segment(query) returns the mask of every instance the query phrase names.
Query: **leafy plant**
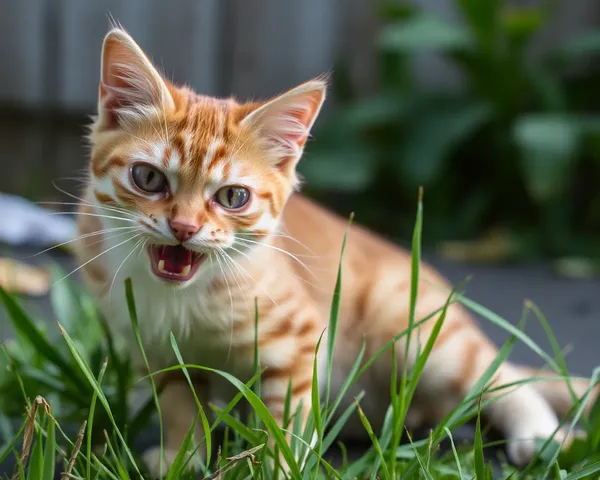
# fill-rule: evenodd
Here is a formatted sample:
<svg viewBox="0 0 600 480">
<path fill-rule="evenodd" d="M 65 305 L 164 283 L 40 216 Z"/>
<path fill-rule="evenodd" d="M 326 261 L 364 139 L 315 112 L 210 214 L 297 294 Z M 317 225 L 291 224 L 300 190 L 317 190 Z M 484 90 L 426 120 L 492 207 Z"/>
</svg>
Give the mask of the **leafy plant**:
<svg viewBox="0 0 600 480">
<path fill-rule="evenodd" d="M 461 21 L 448 21 L 402 1 L 387 1 L 379 4 L 384 23 L 377 44 L 380 72 L 379 93 L 365 98 L 347 93 L 316 133 L 319 142 L 309 144 L 306 161 L 302 167 L 310 192 L 342 211 L 350 199 L 361 222 L 405 239 L 411 228 L 412 192 L 422 184 L 428 191 L 428 227 L 425 241 L 478 238 L 491 231 L 503 231 L 510 239 L 510 246 L 501 253 L 510 257 L 521 256 L 578 254 L 599 255 L 597 225 L 600 216 L 600 192 L 595 183 L 600 174 L 600 117 L 596 92 L 600 74 L 586 61 L 600 53 L 600 29 L 570 39 L 546 53 L 533 55 L 530 48 L 535 37 L 557 16 L 558 1 L 545 1 L 536 6 L 519 7 L 499 0 L 453 0 Z M 460 86 L 434 89 L 422 85 L 414 70 L 414 60 L 423 54 L 436 54 L 460 80 Z M 334 91 L 348 91 L 346 79 L 334 76 Z"/>
</svg>

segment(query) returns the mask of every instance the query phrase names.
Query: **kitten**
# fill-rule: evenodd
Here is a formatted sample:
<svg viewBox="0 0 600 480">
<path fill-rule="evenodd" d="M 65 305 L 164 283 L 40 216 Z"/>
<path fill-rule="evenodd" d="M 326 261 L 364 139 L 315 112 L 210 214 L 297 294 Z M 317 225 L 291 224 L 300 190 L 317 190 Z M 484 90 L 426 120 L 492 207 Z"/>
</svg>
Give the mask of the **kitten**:
<svg viewBox="0 0 600 480">
<path fill-rule="evenodd" d="M 103 43 L 98 113 L 91 130 L 90 182 L 79 217 L 79 233 L 85 236 L 76 249 L 85 279 L 115 331 L 135 345 L 122 286 L 124 278 L 132 278 L 143 342 L 153 371 L 177 364 L 168 336 L 172 330 L 185 362 L 225 370 L 245 382 L 253 375 L 255 297 L 259 311 L 258 342 L 261 367 L 267 367 L 262 379 L 262 400 L 277 420 L 281 421 L 288 384 L 291 380 L 292 409 L 302 403 L 301 415 L 304 420 L 310 410 L 315 345 L 327 325 L 341 247 L 347 222 L 298 194 L 296 167 L 313 124 L 326 97 L 326 78 L 316 78 L 266 102 L 245 103 L 199 95 L 188 88 L 175 86 L 161 76 L 135 41 L 121 28 L 112 29 Z M 408 325 L 411 255 L 358 226 L 351 226 L 345 254 L 340 313 L 332 382 L 332 396 L 340 387 L 366 338 L 366 359 Z M 453 303 L 422 376 L 409 418 L 410 427 L 437 421 L 460 402 L 499 352 L 489 339 L 480 331 L 464 308 Z M 535 453 L 534 437 L 549 438 L 559 425 L 557 414 L 564 415 L 573 404 L 566 385 L 556 380 L 520 386 L 483 409 L 488 421 L 506 436 L 509 459 L 519 466 L 531 460 Z M 182 377 L 169 376 L 160 399 L 165 429 L 166 463 L 172 462 L 198 411 L 192 394 Z M 361 389 L 368 393 L 360 405 L 375 428 L 381 427 L 389 400 L 391 353 L 380 358 L 345 397 L 347 405 Z M 446 281 L 424 264 L 418 292 L 417 321 L 444 305 L 450 290 Z M 200 401 L 231 397 L 232 386 L 215 375 L 197 375 L 194 379 Z M 505 362 L 498 370 L 493 386 L 529 378 L 537 372 Z M 153 473 L 158 474 L 158 449 L 151 449 L 145 457 Z M 365 435 L 357 416 L 346 426 L 348 435 Z M 419 327 L 422 347 L 437 317 Z M 589 384 L 583 379 L 573 381 L 575 393 L 581 397 Z M 407 360 L 413 364 L 418 348 L 415 333 Z M 404 360 L 405 342 L 397 341 L 397 359 Z M 323 358 L 319 358 L 320 379 L 325 378 Z M 204 437 L 199 426 L 196 439 Z"/>
</svg>

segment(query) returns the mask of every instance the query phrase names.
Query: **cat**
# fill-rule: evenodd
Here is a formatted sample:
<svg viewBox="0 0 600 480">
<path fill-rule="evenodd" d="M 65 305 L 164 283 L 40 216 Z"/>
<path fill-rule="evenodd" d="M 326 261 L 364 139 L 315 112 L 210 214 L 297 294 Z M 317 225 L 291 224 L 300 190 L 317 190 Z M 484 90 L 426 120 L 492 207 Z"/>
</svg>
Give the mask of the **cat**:
<svg viewBox="0 0 600 480">
<path fill-rule="evenodd" d="M 75 253 L 85 281 L 113 329 L 137 351 L 122 286 L 125 278 L 132 278 L 142 339 L 153 372 L 178 363 L 169 339 L 172 331 L 185 362 L 225 370 L 245 382 L 254 374 L 255 302 L 259 312 L 258 345 L 262 375 L 261 398 L 276 420 L 281 423 L 288 385 L 291 381 L 292 409 L 298 407 L 303 422 L 309 415 L 315 346 L 327 326 L 342 244 L 348 222 L 298 193 L 301 180 L 295 169 L 326 96 L 327 77 L 317 77 L 267 101 L 248 102 L 204 96 L 166 80 L 126 30 L 117 25 L 106 34 L 102 48 L 98 111 L 90 129 L 91 157 L 88 183 L 78 217 L 80 239 Z M 411 273 L 410 253 L 357 225 L 350 226 L 344 258 L 341 301 L 331 384 L 332 396 L 336 394 L 366 340 L 366 359 L 408 325 Z M 437 421 L 459 404 L 499 352 L 460 304 L 452 303 L 420 380 L 406 424 L 412 428 Z M 557 379 L 520 385 L 483 408 L 483 416 L 506 437 L 508 459 L 518 466 L 528 463 L 536 453 L 535 438 L 550 438 L 573 403 L 566 383 Z M 160 401 L 165 431 L 165 465 L 171 464 L 198 411 L 192 391 L 182 377 L 165 373 Z M 376 430 L 381 427 L 389 400 L 392 354 L 388 350 L 347 393 L 342 409 L 363 389 L 366 394 L 360 406 Z M 418 288 L 417 320 L 443 307 L 451 287 L 441 275 L 424 263 Z M 232 385 L 215 375 L 195 375 L 193 380 L 200 402 L 232 397 Z M 492 387 L 525 379 L 539 372 L 507 362 L 499 366 Z M 437 315 L 419 327 L 420 348 L 416 330 L 406 359 L 411 367 L 436 321 Z M 144 457 L 152 473 L 158 475 L 159 449 L 151 448 Z M 364 436 L 365 430 L 356 415 L 346 426 L 347 436 Z M 396 342 L 398 371 L 402 371 L 406 341 Z M 588 387 L 587 379 L 573 379 L 573 389 L 580 398 Z M 320 381 L 325 378 L 325 348 L 321 348 L 318 360 Z M 196 439 L 203 438 L 202 426 L 197 426 Z M 140 373 L 146 372 L 140 357 Z"/>
</svg>

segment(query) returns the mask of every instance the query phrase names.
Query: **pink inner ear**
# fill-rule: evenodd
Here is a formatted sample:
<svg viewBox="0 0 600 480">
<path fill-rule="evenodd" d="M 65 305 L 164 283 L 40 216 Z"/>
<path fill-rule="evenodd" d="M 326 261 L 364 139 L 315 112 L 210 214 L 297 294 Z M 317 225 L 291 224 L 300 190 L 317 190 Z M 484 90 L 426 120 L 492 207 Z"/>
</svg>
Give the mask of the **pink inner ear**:
<svg viewBox="0 0 600 480">
<path fill-rule="evenodd" d="M 140 58 L 140 53 L 133 50 L 131 46 L 114 39 L 108 39 L 105 43 L 102 60 L 102 76 L 99 89 L 99 101 L 108 125 L 114 127 L 122 114 L 134 112 L 138 107 L 154 105 L 158 107 L 161 102 L 161 90 L 163 86 L 159 83 L 158 74 L 152 71 L 152 67 L 146 64 L 144 58 Z"/>
<path fill-rule="evenodd" d="M 293 118 L 298 124 L 299 128 L 295 131 L 284 131 L 280 133 L 281 138 L 289 142 L 293 142 L 302 148 L 305 144 L 308 138 L 309 132 L 319 107 L 322 96 L 322 92 L 309 92 L 304 94 L 297 105 L 293 105 L 288 111 L 284 112 L 284 116 Z"/>
<path fill-rule="evenodd" d="M 282 163 L 286 163 L 290 160 L 296 161 L 309 136 L 310 130 L 315 119 L 323 99 L 323 92 L 319 90 L 313 90 L 292 96 L 274 104 L 264 112 L 263 128 L 273 147 L 276 151 Z"/>
</svg>

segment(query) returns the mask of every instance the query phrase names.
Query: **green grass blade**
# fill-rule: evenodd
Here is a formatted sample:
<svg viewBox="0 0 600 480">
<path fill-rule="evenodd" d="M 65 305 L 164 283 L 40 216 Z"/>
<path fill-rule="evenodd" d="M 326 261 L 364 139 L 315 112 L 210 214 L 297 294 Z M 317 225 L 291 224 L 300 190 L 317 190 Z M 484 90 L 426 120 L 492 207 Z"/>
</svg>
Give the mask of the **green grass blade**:
<svg viewBox="0 0 600 480">
<path fill-rule="evenodd" d="M 598 382 L 600 378 L 600 367 L 596 367 L 591 376 L 590 384 L 579 405 L 571 423 L 566 431 L 567 436 L 572 434 L 576 424 L 583 415 L 585 407 L 590 395 L 592 394 L 592 386 Z M 565 441 L 567 440 L 565 438 L 560 444 L 560 448 L 556 449 L 551 459 L 544 472 L 544 478 L 549 474 L 553 464 L 557 462 Z M 541 448 L 542 452 L 553 440 L 548 438 Z"/>
<path fill-rule="evenodd" d="M 125 292 L 129 315 L 137 345 L 143 359 L 146 368 L 149 374 L 151 373 L 150 365 L 144 348 L 139 329 L 139 324 L 133 291 L 131 278 L 127 278 L 125 281 Z M 159 420 L 160 450 L 162 452 L 164 448 L 164 442 L 163 438 L 164 432 L 164 427 L 162 419 L 162 413 L 158 397 L 157 388 L 153 377 L 150 377 L 151 386 L 155 407 L 157 411 Z M 161 476 L 163 473 L 163 460 L 162 455 L 159 459 L 159 469 Z"/>
<path fill-rule="evenodd" d="M 600 475 L 600 460 L 595 462 L 567 475 L 565 480 L 573 480 L 590 479 L 594 478 L 597 479 Z"/>
<path fill-rule="evenodd" d="M 321 414 L 321 404 L 319 388 L 318 369 L 318 353 L 323 336 L 323 332 L 320 336 L 315 349 L 315 354 L 313 362 L 313 375 L 311 389 L 311 394 L 312 410 L 314 425 L 317 435 L 317 442 L 314 448 L 314 450 L 320 458 L 321 450 L 321 444 L 323 437 L 323 428 Z M 310 438 L 312 431 L 305 432 L 306 438 Z M 319 464 L 316 465 L 315 472 L 315 479 L 318 472 Z"/>
<path fill-rule="evenodd" d="M 123 446 L 128 457 L 137 474 L 141 475 L 141 474 L 132 454 L 118 427 L 107 399 L 96 379 L 90 370 L 89 367 L 79 352 L 74 342 L 67 332 L 62 327 L 59 322 L 59 328 L 65 340 L 70 351 L 88 382 L 96 393 L 98 398 L 103 406 L 116 433 Z"/>
<path fill-rule="evenodd" d="M 87 393 L 80 382 L 82 377 L 43 336 L 43 335 L 16 301 L 0 287 L 0 297 L 8 313 L 8 316 L 14 328 L 30 342 L 37 352 L 58 368 L 75 388 L 82 393 Z"/>
<path fill-rule="evenodd" d="M 199 415 L 197 415 L 192 423 L 191 427 L 189 428 L 185 438 L 168 472 L 166 480 L 176 480 L 181 476 L 185 468 L 191 459 L 191 455 L 187 460 L 186 455 L 193 443 L 195 430 Z"/>
<path fill-rule="evenodd" d="M 129 480 L 129 476 L 126 470 L 119 459 L 113 447 L 108 434 L 105 430 L 104 432 L 105 440 L 106 440 L 106 444 L 110 453 L 114 460 L 113 465 L 117 473 L 122 480 Z"/>
<path fill-rule="evenodd" d="M 46 439 L 44 452 L 43 465 L 43 474 L 40 480 L 53 480 L 55 475 L 57 446 L 56 441 L 56 429 L 54 420 L 50 415 L 46 415 L 47 419 Z"/>
<path fill-rule="evenodd" d="M 193 383 L 185 365 L 180 351 L 177 344 L 174 334 L 170 331 L 170 338 L 171 346 L 182 369 L 196 403 L 201 419 L 205 436 L 206 450 L 206 460 L 210 462 L 212 451 L 212 441 L 210 433 L 210 426 L 206 415 L 204 411 L 204 408 L 198 397 Z M 203 439 L 199 439 L 200 442 Z"/>
<path fill-rule="evenodd" d="M 413 444 L 412 439 L 409 432 L 407 431 L 409 442 L 413 450 L 414 455 L 417 461 L 422 474 L 428 480 L 434 480 L 428 468 L 423 461 L 423 460 L 419 454 L 417 447 Z"/>
<path fill-rule="evenodd" d="M 212 410 L 219 414 L 222 422 L 238 435 L 251 444 L 257 444 L 261 442 L 260 433 L 252 429 L 245 425 L 239 420 L 228 413 L 224 411 L 213 405 L 211 406 Z"/>
<path fill-rule="evenodd" d="M 86 442 L 87 464 L 86 469 L 87 479 L 91 478 L 92 438 L 95 410 L 98 394 L 94 390 L 91 403 L 87 423 Z M 97 382 L 100 387 L 108 364 L 108 359 L 106 359 L 103 364 L 100 371 Z"/>
<path fill-rule="evenodd" d="M 460 460 L 458 455 L 452 434 L 450 430 L 446 427 L 444 427 L 444 429 L 448 438 L 450 442 L 458 473 L 459 477 L 460 480 L 464 478 L 462 471 Z"/>
<path fill-rule="evenodd" d="M 531 301 L 527 299 L 526 303 L 528 307 L 534 314 L 542 326 L 551 344 L 561 375 L 565 377 L 565 381 L 573 402 L 574 404 L 578 404 L 578 399 L 573 389 L 571 379 L 568 370 L 566 362 L 559 344 L 545 316 L 537 306 Z M 589 434 L 591 428 L 584 417 L 585 427 Z"/>
<path fill-rule="evenodd" d="M 474 312 L 488 321 L 498 326 L 509 333 L 514 336 L 525 344 L 548 364 L 550 368 L 556 371 L 560 369 L 554 359 L 541 349 L 541 347 L 523 332 L 501 317 L 488 309 L 456 292 L 455 296 L 458 301 Z"/>
<path fill-rule="evenodd" d="M 34 444 L 31 453 L 28 464 L 28 469 L 27 480 L 38 480 L 42 478 L 44 465 L 43 446 L 43 437 L 40 424 L 36 428 Z"/>
<path fill-rule="evenodd" d="M 0 465 L 3 464 L 10 454 L 14 452 L 18 443 L 19 443 L 21 436 L 25 429 L 26 424 L 24 421 L 21 426 L 12 439 L 4 448 L 3 452 L 0 455 Z"/>
<path fill-rule="evenodd" d="M 411 258 L 411 273 L 409 305 L 409 312 L 405 356 L 404 360 L 405 376 L 407 375 L 408 357 L 410 348 L 412 332 L 414 327 L 420 275 L 421 255 L 421 238 L 423 219 L 423 190 L 420 186 L 418 196 L 418 202 L 415 226 L 413 232 Z"/>
<path fill-rule="evenodd" d="M 350 387 L 353 383 L 361 365 L 366 351 L 366 341 L 363 337 L 362 346 L 347 376 L 339 390 L 337 397 L 327 413 L 327 417 L 324 423 L 324 429 L 326 429 L 333 418 L 343 399 Z"/>
<path fill-rule="evenodd" d="M 171 371 L 179 370 L 183 368 L 190 369 L 196 369 L 213 373 L 220 376 L 229 382 L 239 391 L 243 393 L 244 397 L 249 403 L 251 407 L 255 410 L 271 435 L 273 436 L 276 443 L 289 466 L 291 475 L 296 479 L 301 479 L 301 474 L 292 452 L 280 428 L 260 398 L 241 381 L 229 373 L 219 370 L 199 365 L 185 364 L 170 367 L 156 371 L 151 375 L 159 375 Z"/>
<path fill-rule="evenodd" d="M 385 461 L 382 449 L 369 421 L 360 407 L 360 405 L 355 401 L 359 417 L 376 451 L 382 466 L 384 479 L 391 479 L 390 473 L 386 464 Z M 375 478 L 376 469 L 374 467 L 372 474 L 372 478 Z"/>
<path fill-rule="evenodd" d="M 473 450 L 474 448 L 474 469 L 476 474 L 476 478 L 481 479 L 486 479 L 486 473 L 483 450 L 483 445 L 481 432 L 480 413 L 482 409 L 478 408 L 475 431 L 475 436 Z"/>
<path fill-rule="evenodd" d="M 254 376 L 259 375 L 258 380 L 255 387 L 255 392 L 257 396 L 261 397 L 261 387 L 262 389 L 260 373 L 261 371 L 260 364 L 260 360 L 258 344 L 259 318 L 258 299 L 259 298 L 255 297 L 254 339 Z M 252 420 L 255 428 L 258 428 L 258 418 L 253 411 Z"/>
<path fill-rule="evenodd" d="M 333 425 L 328 432 L 323 441 L 323 452 L 327 451 L 336 439 L 344 426 L 347 422 L 350 417 L 354 412 L 356 407 L 356 403 L 361 401 L 365 394 L 363 390 L 356 397 L 356 402 L 352 402 L 348 406 Z"/>
<path fill-rule="evenodd" d="M 331 382 L 331 378 L 335 349 L 335 345 L 341 300 L 341 294 L 343 267 L 343 261 L 348 235 L 355 215 L 351 213 L 349 220 L 348 225 L 343 238 L 341 250 L 336 281 L 330 311 L 330 315 L 328 331 L 327 346 L 327 371 L 325 401 L 325 410 L 329 405 Z"/>
</svg>

